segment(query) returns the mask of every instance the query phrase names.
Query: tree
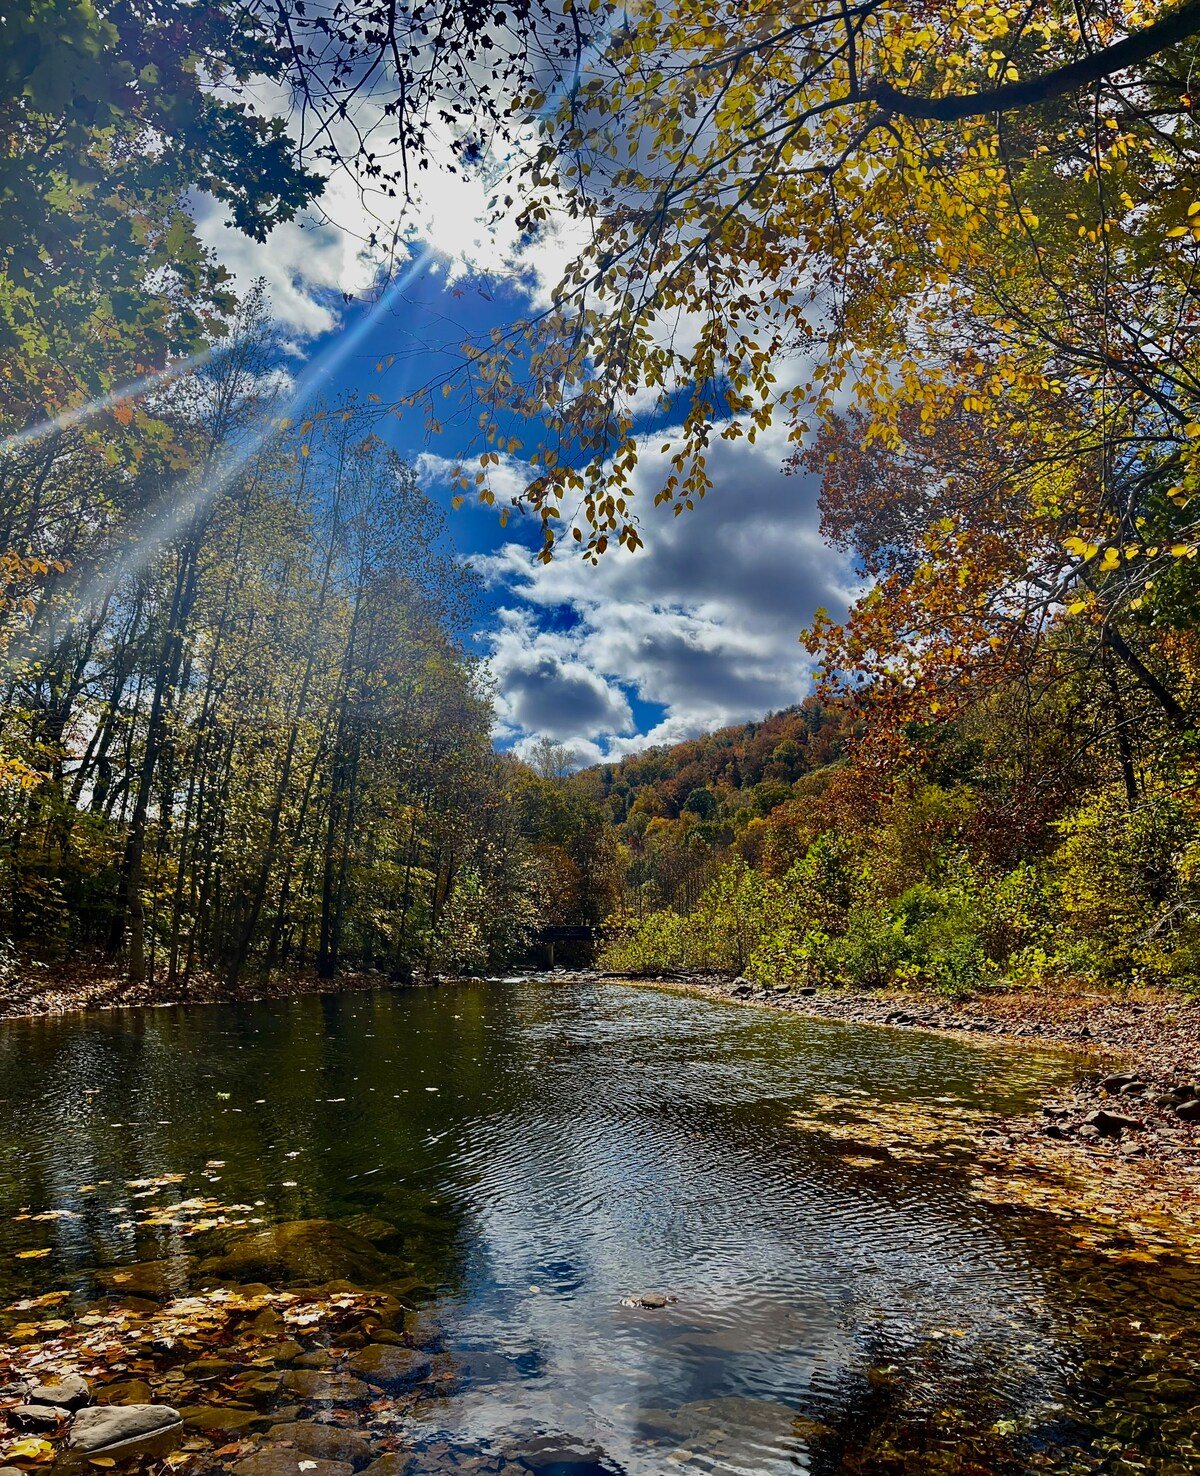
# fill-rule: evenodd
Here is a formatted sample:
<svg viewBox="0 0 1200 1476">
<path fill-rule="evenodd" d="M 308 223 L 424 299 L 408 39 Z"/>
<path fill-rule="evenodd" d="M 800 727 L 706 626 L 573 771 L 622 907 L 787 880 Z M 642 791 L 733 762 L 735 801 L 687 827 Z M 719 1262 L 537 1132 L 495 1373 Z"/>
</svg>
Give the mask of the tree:
<svg viewBox="0 0 1200 1476">
<path fill-rule="evenodd" d="M 709 487 L 705 455 L 714 438 L 755 438 L 776 415 L 789 422 L 798 443 L 853 399 L 865 415 L 865 435 L 896 448 L 910 412 L 929 430 L 947 416 L 968 414 L 1005 446 L 1067 435 L 1088 469 L 1067 488 L 1083 546 L 1065 572 L 1067 588 L 1082 572 L 1097 524 L 1118 522 L 1122 486 L 1150 452 L 1163 477 L 1189 495 L 1196 476 L 1194 364 L 1191 334 L 1197 252 L 1189 208 L 1195 167 L 1191 96 L 1184 85 L 1196 48 L 1200 6 L 1154 7 L 1129 18 L 1120 6 L 944 4 L 918 8 L 808 3 L 781 16 L 775 6 L 675 2 L 666 13 L 633 14 L 620 24 L 578 88 L 544 124 L 545 144 L 528 171 L 523 226 L 535 233 L 551 218 L 555 194 L 587 225 L 587 243 L 560 285 L 550 311 L 470 349 L 467 383 L 483 404 L 481 471 L 501 449 L 516 450 L 513 416 L 539 426 L 537 445 L 521 446 L 537 473 L 518 501 L 542 516 L 547 557 L 564 522 L 589 557 L 640 541 L 631 481 L 647 440 L 665 442 L 659 501 L 690 509 Z M 656 438 L 644 413 L 648 400 L 671 428 Z"/>
</svg>

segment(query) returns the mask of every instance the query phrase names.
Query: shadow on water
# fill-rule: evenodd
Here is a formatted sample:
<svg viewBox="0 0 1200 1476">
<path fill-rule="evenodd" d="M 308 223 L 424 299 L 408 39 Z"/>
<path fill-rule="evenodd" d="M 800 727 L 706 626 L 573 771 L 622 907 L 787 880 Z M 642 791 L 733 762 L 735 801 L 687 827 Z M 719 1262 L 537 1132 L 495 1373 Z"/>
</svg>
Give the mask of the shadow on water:
<svg viewBox="0 0 1200 1476">
<path fill-rule="evenodd" d="M 523 983 L 404 994 L 354 995 L 242 1006 L 127 1011 L 16 1023 L 0 1028 L 0 1193 L 34 1217 L 0 1223 L 0 1276 L 10 1297 L 50 1286 L 179 1292 L 256 1224 L 333 1219 L 366 1237 L 382 1259 L 363 1258 L 360 1274 L 429 1301 L 458 1372 L 458 1392 L 414 1412 L 428 1471 L 534 1470 L 554 1476 L 639 1476 L 652 1472 L 1021 1472 L 1039 1469 L 1199 1471 L 1186 1366 L 1195 1365 L 1196 1283 L 1189 1268 L 1115 1267 L 1070 1245 L 1052 1221 L 975 1202 L 952 1167 L 899 1163 L 871 1172 L 789 1119 L 821 1093 L 861 1094 L 882 1110 L 918 1102 L 1017 1111 L 1076 1069 L 1062 1056 L 762 1014 L 646 990 Z M 636 1304 L 649 1291 L 677 1299 L 655 1308 Z"/>
</svg>

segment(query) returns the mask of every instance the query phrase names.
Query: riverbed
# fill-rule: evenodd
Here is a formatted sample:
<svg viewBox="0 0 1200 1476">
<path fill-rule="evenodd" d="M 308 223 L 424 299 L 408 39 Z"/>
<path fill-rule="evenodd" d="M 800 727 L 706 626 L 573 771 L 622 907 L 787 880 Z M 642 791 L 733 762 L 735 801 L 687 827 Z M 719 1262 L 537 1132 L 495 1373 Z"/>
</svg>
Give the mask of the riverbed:
<svg viewBox="0 0 1200 1476">
<path fill-rule="evenodd" d="M 1114 1359 L 1141 1359 L 1139 1340 L 1114 1346 L 1110 1329 L 1134 1283 L 1096 1273 L 1042 1218 L 979 1202 L 952 1166 L 866 1156 L 801 1125 L 817 1100 L 859 1100 L 877 1112 L 1023 1112 L 1079 1068 L 1063 1053 L 794 1018 L 620 985 L 516 982 L 195 1008 L 124 1010 L 13 1022 L 0 1027 L 0 1182 L 9 1211 L 0 1223 L 3 1300 L 69 1287 L 82 1306 L 125 1268 L 151 1262 L 179 1294 L 204 1281 L 203 1261 L 256 1225 L 330 1219 L 373 1234 L 389 1257 L 388 1284 L 426 1305 L 456 1370 L 455 1391 L 414 1410 L 411 1441 L 442 1472 L 474 1453 L 502 1468 L 639 1476 L 669 1471 L 765 1476 L 801 1471 L 1099 1468 L 1119 1445 L 1130 1470 L 1200 1470 L 1187 1430 L 1188 1401 L 1128 1397 L 1136 1421 L 1123 1431 L 1113 1407 L 1113 1368 L 1097 1370 L 1099 1328 Z M 1160 1310 L 1139 1309 L 1157 1344 L 1186 1336 L 1195 1316 L 1176 1276 Z M 559 1463 L 522 1465 L 522 1452 L 554 1449 Z M 925 1464 L 904 1465 L 907 1439 Z M 195 1201 L 191 1223 L 170 1206 Z"/>
</svg>

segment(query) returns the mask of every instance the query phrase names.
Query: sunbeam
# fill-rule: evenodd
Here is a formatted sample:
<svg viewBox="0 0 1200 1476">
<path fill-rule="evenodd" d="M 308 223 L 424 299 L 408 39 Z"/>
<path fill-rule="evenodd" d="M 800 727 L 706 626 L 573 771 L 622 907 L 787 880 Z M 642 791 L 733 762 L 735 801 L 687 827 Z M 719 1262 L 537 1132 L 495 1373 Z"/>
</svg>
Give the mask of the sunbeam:
<svg viewBox="0 0 1200 1476">
<path fill-rule="evenodd" d="M 361 318 L 336 337 L 309 362 L 284 404 L 263 415 L 219 467 L 207 466 L 200 479 L 173 490 L 162 498 L 133 537 L 125 554 L 92 577 L 72 602 L 72 609 L 52 615 L 41 631 L 32 631 L 24 642 L 13 642 L 4 661 L 11 670 L 15 663 L 42 660 L 53 648 L 63 627 L 110 596 L 122 580 L 144 568 L 185 527 L 215 503 L 247 467 L 271 435 L 293 422 L 323 385 L 367 337 L 381 314 L 443 253 L 426 246 L 402 273 L 388 282 Z"/>
<path fill-rule="evenodd" d="M 213 361 L 225 351 L 227 345 L 219 343 L 94 399 L 84 404 L 0 440 L 0 457 L 83 423 L 100 413 L 121 404 L 137 400 L 148 393 Z"/>
</svg>

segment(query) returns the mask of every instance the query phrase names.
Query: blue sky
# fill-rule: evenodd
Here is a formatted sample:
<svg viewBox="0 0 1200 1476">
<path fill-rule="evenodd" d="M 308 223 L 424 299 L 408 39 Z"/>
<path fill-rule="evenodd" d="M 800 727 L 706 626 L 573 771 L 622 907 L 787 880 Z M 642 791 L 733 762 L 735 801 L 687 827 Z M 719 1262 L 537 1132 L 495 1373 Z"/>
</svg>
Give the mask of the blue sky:
<svg viewBox="0 0 1200 1476">
<path fill-rule="evenodd" d="M 381 419 L 379 431 L 414 465 L 426 494 L 447 508 L 453 545 L 483 576 L 487 596 L 474 639 L 488 659 L 497 695 L 497 743 L 523 750 L 544 735 L 570 746 L 579 762 L 592 762 L 746 720 L 799 700 L 810 690 L 810 662 L 797 637 L 818 606 L 842 609 L 855 581 L 844 560 L 820 541 L 814 482 L 780 471 L 789 448 L 782 428 L 748 444 L 719 442 L 709 461 L 715 488 L 693 514 L 663 516 L 652 507 L 659 434 L 646 444 L 640 517 L 645 550 L 611 552 L 594 568 L 566 548 L 548 567 L 532 559 L 541 535 L 535 521 L 514 517 L 502 528 L 496 512 L 470 500 L 454 512 L 449 473 L 471 441 L 476 412 L 442 401 L 442 434 L 430 438 L 420 412 Z M 219 206 L 200 200 L 196 212 L 201 234 L 243 285 L 264 276 L 280 326 L 290 340 L 294 375 L 327 396 L 352 389 L 393 402 L 452 365 L 453 350 L 466 336 L 529 311 L 530 300 L 556 280 L 570 244 L 554 238 L 514 263 L 514 249 L 478 226 L 480 196 L 461 181 L 441 181 L 433 198 L 402 283 L 373 309 L 363 301 L 372 277 L 353 230 L 314 220 L 281 227 L 262 247 L 225 228 Z M 494 479 L 498 494 L 520 487 L 525 468 L 518 458 L 505 458 Z M 487 296 L 471 285 L 470 268 L 476 262 L 487 271 Z M 354 203 L 344 200 L 329 211 L 345 221 Z M 380 375 L 375 367 L 391 355 L 395 361 Z"/>
</svg>

